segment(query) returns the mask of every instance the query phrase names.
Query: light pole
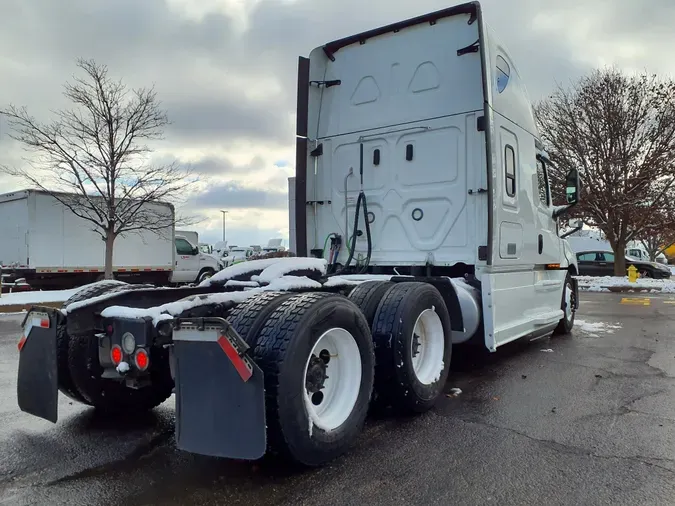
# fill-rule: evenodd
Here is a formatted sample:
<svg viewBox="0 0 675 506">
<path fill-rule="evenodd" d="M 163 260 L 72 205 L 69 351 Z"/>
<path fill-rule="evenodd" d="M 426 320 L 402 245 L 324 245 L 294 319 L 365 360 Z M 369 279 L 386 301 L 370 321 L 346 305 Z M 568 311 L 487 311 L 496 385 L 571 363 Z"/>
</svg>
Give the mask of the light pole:
<svg viewBox="0 0 675 506">
<path fill-rule="evenodd" d="M 226 210 L 221 210 L 222 216 L 223 236 L 223 242 L 227 241 L 226 237 L 227 233 L 227 227 L 226 218 L 228 211 Z"/>
</svg>

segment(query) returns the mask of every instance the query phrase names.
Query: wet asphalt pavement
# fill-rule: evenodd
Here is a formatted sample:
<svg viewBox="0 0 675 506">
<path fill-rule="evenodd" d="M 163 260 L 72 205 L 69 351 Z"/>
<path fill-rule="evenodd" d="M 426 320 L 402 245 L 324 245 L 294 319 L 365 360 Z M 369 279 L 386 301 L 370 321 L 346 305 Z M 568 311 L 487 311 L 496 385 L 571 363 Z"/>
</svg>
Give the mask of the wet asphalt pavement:
<svg viewBox="0 0 675 506">
<path fill-rule="evenodd" d="M 299 471 L 268 460 L 257 463 L 234 462 L 193 455 L 176 450 L 173 435 L 173 398 L 154 412 L 134 421 L 107 421 L 61 396 L 59 424 L 53 425 L 20 412 L 16 403 L 17 340 L 20 317 L 0 316 L 0 505 L 220 505 L 277 505 L 524 504 L 620 504 L 643 505 L 675 504 L 675 338 L 672 323 L 675 319 L 675 301 L 663 296 L 624 300 L 616 294 L 583 294 L 575 335 L 512 344 L 485 358 L 456 351 L 447 390 L 457 386 L 464 392 L 456 397 L 444 396 L 435 409 L 425 415 L 404 419 L 385 416 L 370 419 L 356 447 L 345 457 L 319 470 Z"/>
</svg>

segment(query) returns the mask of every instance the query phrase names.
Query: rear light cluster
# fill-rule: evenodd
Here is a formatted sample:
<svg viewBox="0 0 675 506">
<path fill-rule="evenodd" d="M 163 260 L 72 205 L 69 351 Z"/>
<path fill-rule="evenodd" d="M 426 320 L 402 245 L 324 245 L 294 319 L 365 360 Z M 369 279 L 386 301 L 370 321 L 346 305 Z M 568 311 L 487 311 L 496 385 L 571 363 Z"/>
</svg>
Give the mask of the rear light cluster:
<svg viewBox="0 0 675 506">
<path fill-rule="evenodd" d="M 126 355 L 133 358 L 133 362 L 137 369 L 141 371 L 144 371 L 148 369 L 150 361 L 148 351 L 143 348 L 139 348 L 134 351 L 135 345 L 135 340 L 132 347 L 131 341 L 134 337 L 130 334 L 124 334 L 123 339 L 122 346 L 116 344 L 111 347 L 110 357 L 114 366 L 118 366 L 123 360 Z"/>
</svg>

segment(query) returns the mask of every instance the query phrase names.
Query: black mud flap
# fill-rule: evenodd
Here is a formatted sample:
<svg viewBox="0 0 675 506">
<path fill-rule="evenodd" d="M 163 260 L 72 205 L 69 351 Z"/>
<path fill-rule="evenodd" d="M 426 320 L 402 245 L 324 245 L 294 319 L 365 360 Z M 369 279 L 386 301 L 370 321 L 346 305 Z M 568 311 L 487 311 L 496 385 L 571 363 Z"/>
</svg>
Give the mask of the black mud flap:
<svg viewBox="0 0 675 506">
<path fill-rule="evenodd" d="M 225 319 L 219 318 L 176 319 L 173 333 L 176 394 L 176 444 L 179 449 L 198 454 L 235 459 L 255 460 L 263 456 L 266 450 L 266 429 L 263 372 L 246 354 L 248 346 Z"/>
<path fill-rule="evenodd" d="M 57 325 L 63 317 L 58 310 L 51 308 L 33 307 L 28 313 L 22 325 L 22 333 L 19 343 L 19 362 L 17 388 L 18 407 L 23 411 L 55 423 L 57 422 L 58 416 L 57 329 Z"/>
</svg>

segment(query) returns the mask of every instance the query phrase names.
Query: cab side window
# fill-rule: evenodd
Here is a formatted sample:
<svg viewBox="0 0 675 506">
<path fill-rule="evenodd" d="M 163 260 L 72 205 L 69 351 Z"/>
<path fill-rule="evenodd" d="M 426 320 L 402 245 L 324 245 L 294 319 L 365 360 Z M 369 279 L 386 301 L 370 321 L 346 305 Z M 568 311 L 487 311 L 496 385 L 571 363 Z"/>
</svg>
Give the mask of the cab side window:
<svg viewBox="0 0 675 506">
<path fill-rule="evenodd" d="M 547 170 L 544 164 L 541 160 L 537 160 L 537 178 L 539 195 L 541 203 L 546 207 L 550 207 L 550 193 Z"/>
<path fill-rule="evenodd" d="M 182 255 L 193 255 L 193 249 L 189 242 L 181 238 L 175 239 L 176 250 L 177 254 Z"/>
<path fill-rule="evenodd" d="M 515 197 L 516 191 L 516 160 L 514 148 L 510 145 L 505 146 L 504 158 L 505 180 L 505 187 L 507 196 L 511 197 Z"/>
</svg>

